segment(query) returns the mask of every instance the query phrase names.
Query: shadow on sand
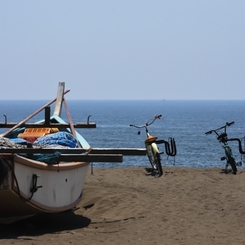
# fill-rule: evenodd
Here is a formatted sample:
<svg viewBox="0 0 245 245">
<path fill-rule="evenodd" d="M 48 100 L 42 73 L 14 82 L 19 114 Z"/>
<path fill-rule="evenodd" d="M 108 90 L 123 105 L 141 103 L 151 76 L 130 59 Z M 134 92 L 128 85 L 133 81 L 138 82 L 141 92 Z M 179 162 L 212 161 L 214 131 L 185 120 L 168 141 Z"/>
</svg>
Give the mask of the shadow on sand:
<svg viewBox="0 0 245 245">
<path fill-rule="evenodd" d="M 70 230 L 83 228 L 88 226 L 91 222 L 91 220 L 87 218 L 80 215 L 77 215 L 72 212 L 64 212 L 66 213 L 52 214 L 41 214 L 19 221 L 6 225 L 0 225 L 0 239 L 12 239 L 16 238 L 20 236 L 37 236 L 48 233 L 52 233 L 66 230 Z"/>
</svg>

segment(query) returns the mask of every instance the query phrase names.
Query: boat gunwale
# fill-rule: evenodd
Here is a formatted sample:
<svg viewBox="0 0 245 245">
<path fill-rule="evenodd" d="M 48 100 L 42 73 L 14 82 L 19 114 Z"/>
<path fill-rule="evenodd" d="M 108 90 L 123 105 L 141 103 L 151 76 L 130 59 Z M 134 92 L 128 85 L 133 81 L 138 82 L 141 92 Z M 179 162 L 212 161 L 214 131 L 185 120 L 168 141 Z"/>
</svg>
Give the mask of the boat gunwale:
<svg viewBox="0 0 245 245">
<path fill-rule="evenodd" d="M 14 154 L 14 159 L 13 157 L 14 164 L 17 163 L 30 167 L 37 169 L 53 171 L 62 171 L 74 169 L 84 167 L 90 164 L 90 162 L 60 162 L 56 164 L 49 164 L 42 162 L 30 159 L 16 154 Z"/>
</svg>

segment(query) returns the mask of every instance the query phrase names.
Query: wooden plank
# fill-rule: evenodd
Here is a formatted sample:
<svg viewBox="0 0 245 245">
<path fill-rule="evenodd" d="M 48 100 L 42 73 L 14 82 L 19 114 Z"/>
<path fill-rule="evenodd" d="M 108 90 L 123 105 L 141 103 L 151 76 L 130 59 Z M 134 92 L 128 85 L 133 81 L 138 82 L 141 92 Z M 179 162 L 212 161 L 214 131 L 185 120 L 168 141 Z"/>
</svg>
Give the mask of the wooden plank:
<svg viewBox="0 0 245 245">
<path fill-rule="evenodd" d="M 86 122 L 80 122 L 76 124 L 74 124 L 74 128 L 96 128 L 96 123 L 92 122 L 91 121 L 88 125 Z M 45 126 L 45 124 L 40 124 L 28 123 L 24 123 L 20 126 L 22 127 L 31 128 L 41 128 Z M 19 123 L 15 122 L 11 122 L 6 124 L 2 122 L 0 122 L 0 128 L 10 128 L 15 126 Z M 50 127 L 65 128 L 69 128 L 69 124 L 68 124 L 50 123 L 49 125 Z"/>
<path fill-rule="evenodd" d="M 57 149 L 57 148 L 29 148 L 0 148 L 0 154 L 26 154 L 36 154 L 34 153 L 51 154 L 56 152 L 60 152 L 62 154 L 80 154 L 88 152 L 88 150 L 87 149 L 79 148 L 71 148 L 67 149 L 61 148 Z M 146 149 L 144 148 L 92 148 L 89 152 L 92 154 L 98 154 L 96 155 L 103 154 L 121 154 L 127 156 L 139 156 L 146 155 Z"/>
<path fill-rule="evenodd" d="M 100 154 L 104 153 L 109 154 L 121 154 L 127 156 L 139 156 L 146 155 L 146 149 L 144 148 L 92 148 L 90 152 L 92 154 Z"/>
<path fill-rule="evenodd" d="M 123 156 L 120 154 L 62 154 L 59 160 L 62 161 L 76 161 L 93 162 L 123 162 Z"/>
<path fill-rule="evenodd" d="M 75 161 L 90 162 L 123 162 L 123 155 L 121 154 L 61 154 L 58 161 L 77 162 Z M 5 157 L 12 157 L 12 154 L 10 153 L 5 153 L 7 152 L 0 154 Z M 31 149 L 27 149 L 26 154 L 32 154 L 34 153 L 29 150 L 33 150 Z M 54 153 L 52 152 L 44 151 L 46 152 L 44 153 Z M 45 150 L 47 150 L 46 148 Z M 36 151 L 35 153 L 37 153 Z"/>
<path fill-rule="evenodd" d="M 96 123 L 92 122 L 86 123 L 81 122 L 77 123 L 73 126 L 76 128 L 96 128 Z"/>
<path fill-rule="evenodd" d="M 66 150 L 64 149 L 51 149 L 33 148 L 0 148 L 0 154 L 4 155 L 19 154 L 38 154 L 36 153 L 45 154 L 52 154 L 58 151 L 62 153 L 62 150 Z M 75 152 L 78 154 L 84 153 L 85 152 L 83 149 L 83 152 Z M 68 151 L 63 151 L 66 152 Z"/>
<path fill-rule="evenodd" d="M 69 149 L 61 148 L 0 148 L 0 154 L 38 154 L 36 153 L 45 154 L 54 154 L 55 152 L 59 152 L 62 154 L 83 154 L 88 152 L 88 150 L 87 149 L 79 148 L 67 148 Z"/>
</svg>

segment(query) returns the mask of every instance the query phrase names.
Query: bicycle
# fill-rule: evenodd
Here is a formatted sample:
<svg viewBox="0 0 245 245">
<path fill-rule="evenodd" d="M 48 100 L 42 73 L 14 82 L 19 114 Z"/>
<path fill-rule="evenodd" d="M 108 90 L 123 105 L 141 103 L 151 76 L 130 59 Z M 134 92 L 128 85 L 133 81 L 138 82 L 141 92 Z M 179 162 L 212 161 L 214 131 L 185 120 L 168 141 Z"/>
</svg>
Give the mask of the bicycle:
<svg viewBox="0 0 245 245">
<path fill-rule="evenodd" d="M 168 138 L 170 139 L 170 143 L 164 140 L 157 140 L 158 138 L 157 136 L 153 136 L 149 133 L 148 126 L 149 126 L 154 123 L 156 119 L 161 119 L 162 115 L 157 115 L 152 119 L 151 119 L 146 123 L 143 125 L 139 126 L 131 124 L 129 126 L 134 127 L 139 129 L 144 128 L 146 133 L 146 137 L 147 137 L 144 142 L 145 143 L 146 153 L 150 162 L 151 166 L 151 168 L 146 168 L 146 171 L 151 173 L 152 174 L 158 174 L 159 177 L 162 176 L 163 172 L 161 163 L 161 159 L 160 155 L 164 153 L 163 152 L 159 152 L 158 144 L 162 144 L 163 143 L 165 144 L 165 148 L 167 155 L 171 156 L 175 156 L 177 152 L 174 138 Z M 137 133 L 140 134 L 140 131 Z"/>
<path fill-rule="evenodd" d="M 233 174 L 236 174 L 237 172 L 237 165 L 239 165 L 239 163 L 236 163 L 232 153 L 232 150 L 228 144 L 229 143 L 227 142 L 232 140 L 228 139 L 228 136 L 226 132 L 227 127 L 232 125 L 233 123 L 234 125 L 234 121 L 229 123 L 228 122 L 223 126 L 219 128 L 212 130 L 209 131 L 205 133 L 206 135 L 210 134 L 214 132 L 217 136 L 217 139 L 222 146 L 225 152 L 225 156 L 223 157 L 221 157 L 221 161 L 226 160 L 226 163 L 225 172 L 228 173 L 228 166 L 230 165 L 232 169 Z M 218 133 L 219 130 L 222 130 L 223 128 L 223 132 L 222 133 Z"/>
</svg>

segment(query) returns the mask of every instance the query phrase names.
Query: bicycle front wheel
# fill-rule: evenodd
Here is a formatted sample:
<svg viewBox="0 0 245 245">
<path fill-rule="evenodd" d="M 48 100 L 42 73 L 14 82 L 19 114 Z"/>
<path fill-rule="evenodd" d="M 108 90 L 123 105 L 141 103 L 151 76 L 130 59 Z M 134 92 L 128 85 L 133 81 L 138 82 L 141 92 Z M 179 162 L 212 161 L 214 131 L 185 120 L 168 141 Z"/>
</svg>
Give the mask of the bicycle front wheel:
<svg viewBox="0 0 245 245">
<path fill-rule="evenodd" d="M 153 171 L 157 171 L 159 176 L 160 177 L 163 173 L 162 169 L 160 156 L 157 145 L 154 143 L 150 144 L 146 146 L 147 151 L 147 155 L 152 167 Z"/>
<path fill-rule="evenodd" d="M 162 176 L 163 172 L 161 162 L 160 155 L 158 151 L 155 156 L 156 156 L 156 163 L 159 175 L 159 177 Z"/>
</svg>

